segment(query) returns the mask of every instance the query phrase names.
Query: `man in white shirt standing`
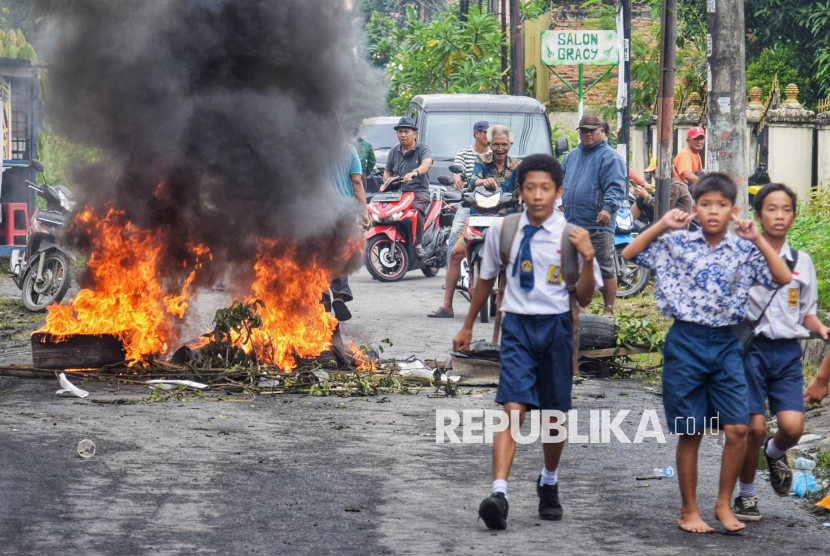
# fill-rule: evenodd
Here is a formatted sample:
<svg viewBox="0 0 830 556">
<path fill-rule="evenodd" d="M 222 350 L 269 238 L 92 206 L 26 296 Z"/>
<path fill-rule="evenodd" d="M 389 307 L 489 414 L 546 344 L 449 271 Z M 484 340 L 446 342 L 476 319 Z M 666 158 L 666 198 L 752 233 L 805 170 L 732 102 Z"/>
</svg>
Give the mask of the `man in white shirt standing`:
<svg viewBox="0 0 830 556">
<path fill-rule="evenodd" d="M 815 268 L 808 253 L 789 248 L 786 235 L 795 220 L 798 203 L 795 193 L 784 184 L 773 183 L 765 185 L 755 197 L 755 216 L 761 222 L 765 239 L 791 267 L 793 281 L 772 291 L 760 286 L 751 288 L 747 318 L 754 326 L 754 339 L 744 354 L 744 365 L 748 389 L 750 417 L 746 454 L 739 478 L 737 496 L 732 510 L 740 521 L 760 521 L 755 484 L 755 476 L 762 444 L 769 469 L 770 484 L 778 496 L 788 496 L 792 485 L 792 473 L 787 463 L 786 451 L 796 445 L 804 430 L 804 399 L 809 397 L 811 390 L 819 390 L 812 384 L 805 395 L 800 339 L 808 338 L 811 332 L 830 342 L 830 330 L 816 317 L 817 287 Z M 778 430 L 774 436 L 767 438 L 766 403 L 768 399 L 770 414 L 777 417 Z M 825 394 L 828 377 L 817 375 L 814 383 L 823 382 Z"/>
</svg>

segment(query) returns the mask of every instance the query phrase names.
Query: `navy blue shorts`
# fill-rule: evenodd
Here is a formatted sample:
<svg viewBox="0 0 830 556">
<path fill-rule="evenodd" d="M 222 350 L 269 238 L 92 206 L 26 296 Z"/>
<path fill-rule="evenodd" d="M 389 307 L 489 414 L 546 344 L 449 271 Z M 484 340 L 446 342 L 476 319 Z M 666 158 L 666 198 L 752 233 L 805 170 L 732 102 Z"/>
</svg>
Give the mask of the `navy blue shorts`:
<svg viewBox="0 0 830 556">
<path fill-rule="evenodd" d="M 663 386 L 663 398 L 669 430 L 674 434 L 699 434 L 712 425 L 711 418 L 718 418 L 714 423 L 715 428 L 727 424 L 748 424 L 749 412 L 747 401 L 747 388 L 742 357 L 743 348 L 729 326 L 717 328 L 676 320 L 667 334 L 664 351 Z"/>
<path fill-rule="evenodd" d="M 781 411 L 790 410 L 804 412 L 802 350 L 797 339 L 770 339 L 759 335 L 755 339 L 744 360 L 745 371 L 748 390 L 749 410 L 751 414 L 766 414 L 765 399 L 769 400 L 770 413 L 774 415 Z"/>
<path fill-rule="evenodd" d="M 569 313 L 553 315 L 525 315 L 505 313 L 502 326 L 500 377 L 496 403 L 503 404 L 511 402 L 525 404 L 528 409 L 559 410 L 565 412 L 571 410 L 573 329 Z"/>
</svg>

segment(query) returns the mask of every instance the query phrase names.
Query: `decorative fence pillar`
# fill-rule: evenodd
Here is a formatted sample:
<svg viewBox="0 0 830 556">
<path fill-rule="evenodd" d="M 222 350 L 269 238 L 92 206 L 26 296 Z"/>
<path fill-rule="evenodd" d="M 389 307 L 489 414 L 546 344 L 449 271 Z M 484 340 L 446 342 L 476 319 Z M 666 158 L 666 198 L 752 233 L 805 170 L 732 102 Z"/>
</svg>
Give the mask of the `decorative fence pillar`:
<svg viewBox="0 0 830 556">
<path fill-rule="evenodd" d="M 753 174 L 758 164 L 762 161 L 757 148 L 758 130 L 758 125 L 764 114 L 765 106 L 761 103 L 762 91 L 758 86 L 751 88 L 749 96 L 750 98 L 746 108 L 747 128 L 747 171 L 746 175 L 749 176 Z"/>
<path fill-rule="evenodd" d="M 818 141 L 817 156 L 817 182 L 820 187 L 830 187 L 830 98 L 819 102 L 819 113 L 816 117 L 817 141 Z"/>
<path fill-rule="evenodd" d="M 785 90 L 787 98 L 778 109 L 768 110 L 765 117 L 769 133 L 769 172 L 771 181 L 784 183 L 791 187 L 802 199 L 806 199 L 812 188 L 812 171 L 813 133 L 815 121 L 815 113 L 804 109 L 797 99 L 798 89 L 795 84 L 789 84 Z"/>
</svg>

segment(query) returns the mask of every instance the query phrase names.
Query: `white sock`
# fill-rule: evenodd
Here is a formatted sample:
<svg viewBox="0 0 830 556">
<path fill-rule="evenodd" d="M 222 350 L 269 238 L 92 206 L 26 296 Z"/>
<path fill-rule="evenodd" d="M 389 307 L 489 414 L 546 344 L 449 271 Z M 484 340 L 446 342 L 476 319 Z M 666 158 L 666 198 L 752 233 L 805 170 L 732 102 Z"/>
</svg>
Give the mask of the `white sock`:
<svg viewBox="0 0 830 556">
<path fill-rule="evenodd" d="M 558 481 L 558 467 L 554 472 L 549 472 L 543 464 L 541 475 L 540 485 L 544 486 L 547 485 L 556 485 Z"/>
<path fill-rule="evenodd" d="M 738 497 L 755 497 L 755 487 L 754 482 L 747 484 L 745 484 L 738 479 Z"/>
<path fill-rule="evenodd" d="M 781 450 L 775 445 L 775 441 L 773 437 L 772 441 L 768 442 L 766 446 L 765 453 L 774 459 L 778 459 L 786 454 L 786 450 Z"/>
<path fill-rule="evenodd" d="M 507 492 L 508 484 L 507 480 L 502 480 L 498 479 L 493 481 L 492 493 L 494 494 L 500 492 L 504 494 L 507 499 Z"/>
</svg>

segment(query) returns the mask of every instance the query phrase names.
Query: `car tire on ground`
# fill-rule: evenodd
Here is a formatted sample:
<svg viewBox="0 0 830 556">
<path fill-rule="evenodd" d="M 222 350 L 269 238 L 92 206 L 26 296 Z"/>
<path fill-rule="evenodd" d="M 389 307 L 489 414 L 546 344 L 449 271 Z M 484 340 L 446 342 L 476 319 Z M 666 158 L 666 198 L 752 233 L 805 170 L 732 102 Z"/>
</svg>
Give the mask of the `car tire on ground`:
<svg viewBox="0 0 830 556">
<path fill-rule="evenodd" d="M 599 349 L 612 348 L 616 346 L 616 337 L 614 319 L 601 315 L 597 315 L 584 313 L 579 315 L 579 345 L 580 349 L 592 348 Z"/>
</svg>

